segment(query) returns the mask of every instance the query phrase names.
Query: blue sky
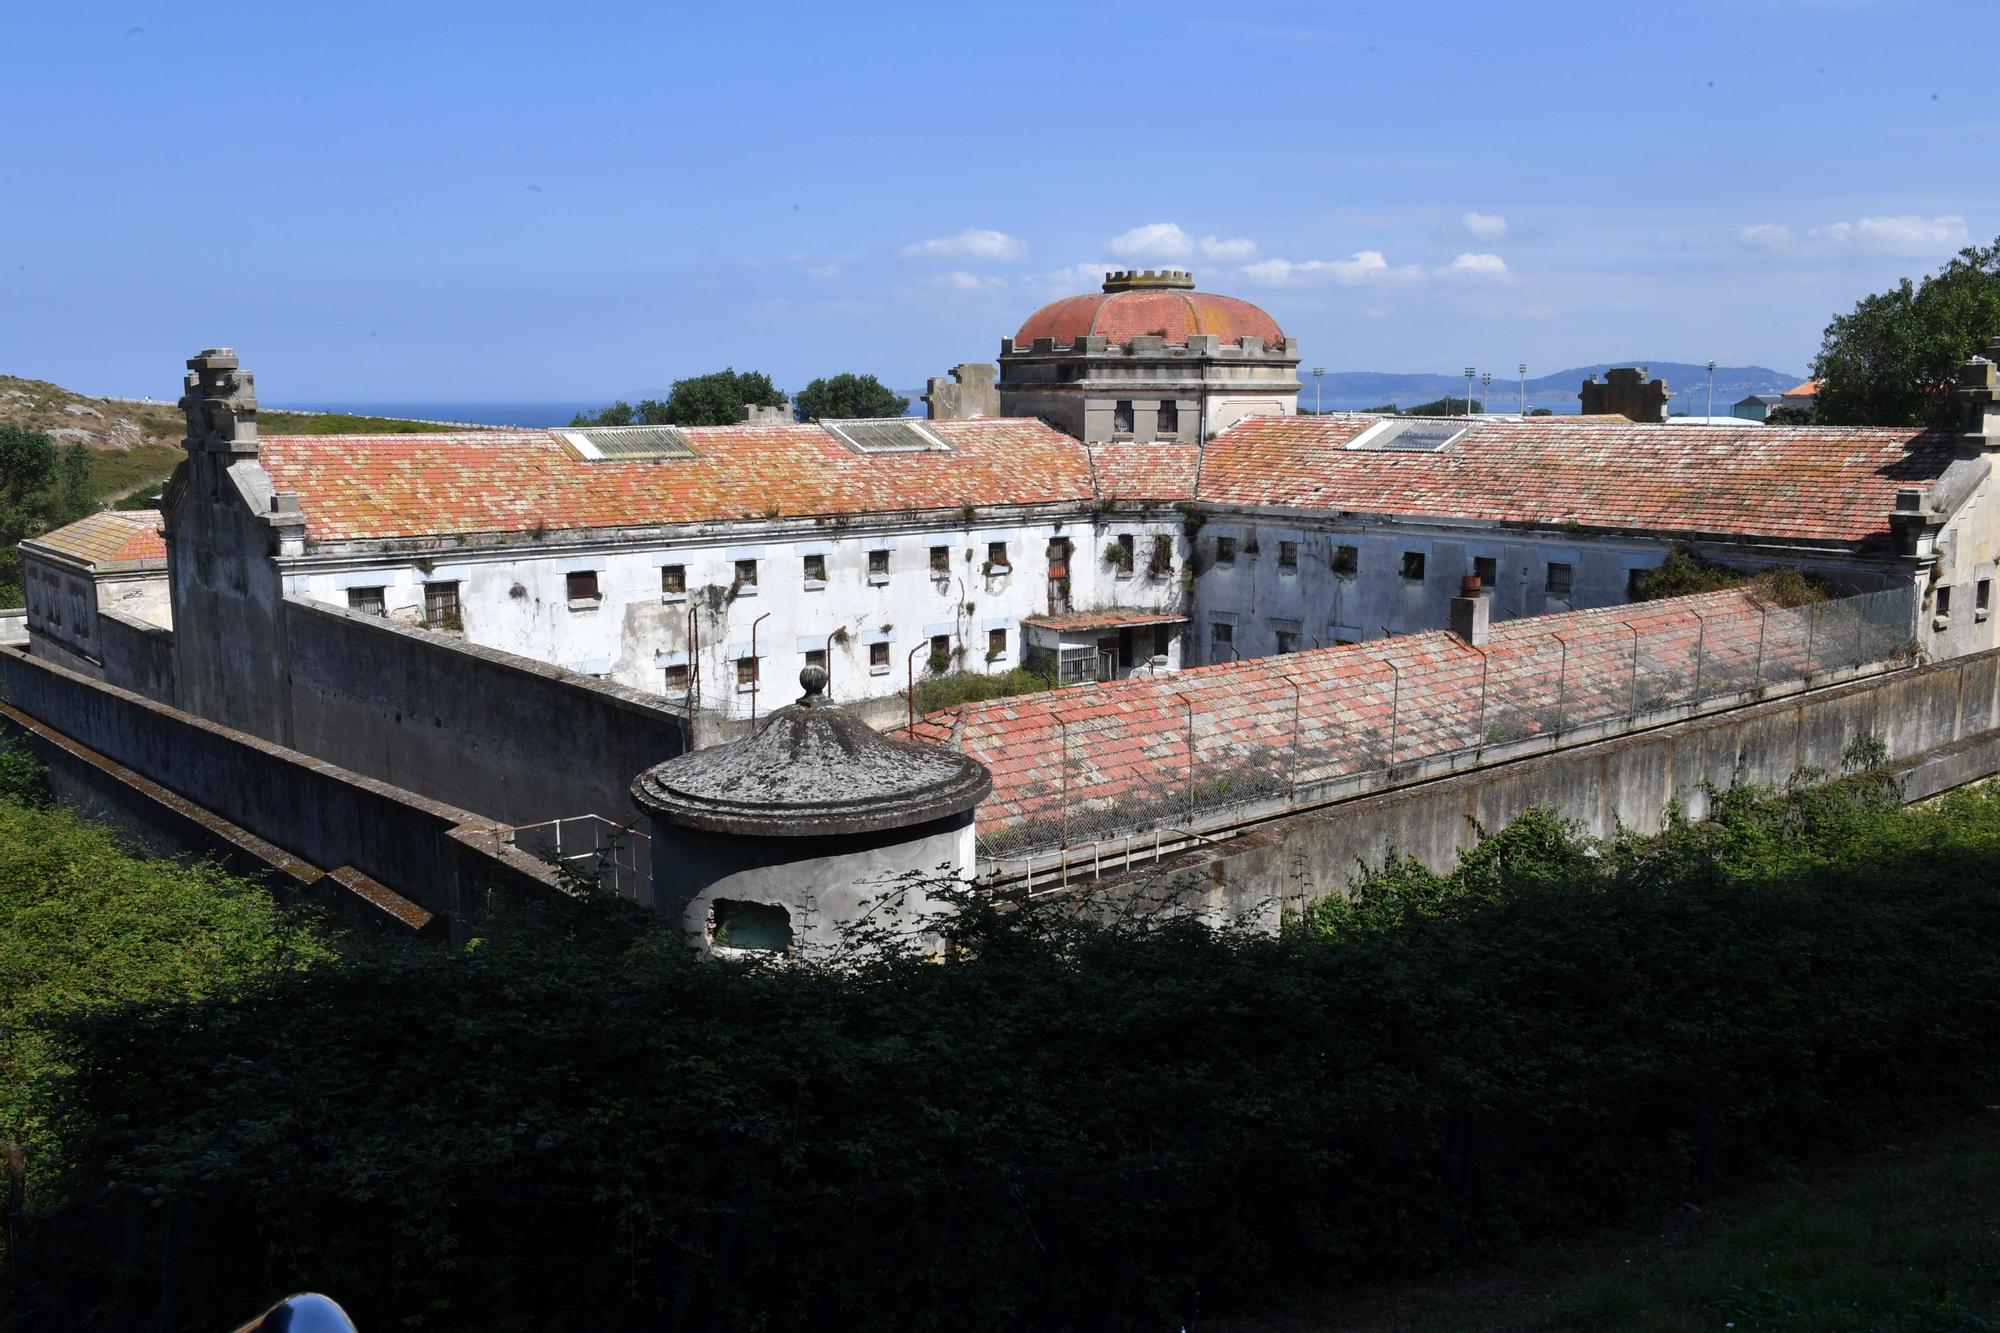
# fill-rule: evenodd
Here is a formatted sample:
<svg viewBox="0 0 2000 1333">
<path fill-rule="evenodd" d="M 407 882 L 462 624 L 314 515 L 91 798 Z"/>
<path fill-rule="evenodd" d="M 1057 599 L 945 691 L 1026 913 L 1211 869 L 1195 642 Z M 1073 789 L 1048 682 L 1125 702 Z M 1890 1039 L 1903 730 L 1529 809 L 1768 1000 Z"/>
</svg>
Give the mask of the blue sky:
<svg viewBox="0 0 2000 1333">
<path fill-rule="evenodd" d="M 1992 57 L 1991 1 L 1735 0 L 1725 3 L 957 5 L 378 4 L 101 4 L 84 1 L 9 12 L 5 135 L 0 135 L 0 369 L 98 393 L 175 394 L 181 360 L 204 344 L 236 345 L 268 402 L 584 398 L 637 393 L 725 364 L 769 370 L 784 387 L 849 368 L 906 388 L 960 360 L 984 358 L 1043 300 L 1094 286 L 1103 265 L 1190 266 L 1203 287 L 1258 300 L 1329 369 L 1532 371 L 1629 356 L 1805 368 L 1833 311 L 2000 231 L 1999 108 L 1980 95 Z"/>
</svg>

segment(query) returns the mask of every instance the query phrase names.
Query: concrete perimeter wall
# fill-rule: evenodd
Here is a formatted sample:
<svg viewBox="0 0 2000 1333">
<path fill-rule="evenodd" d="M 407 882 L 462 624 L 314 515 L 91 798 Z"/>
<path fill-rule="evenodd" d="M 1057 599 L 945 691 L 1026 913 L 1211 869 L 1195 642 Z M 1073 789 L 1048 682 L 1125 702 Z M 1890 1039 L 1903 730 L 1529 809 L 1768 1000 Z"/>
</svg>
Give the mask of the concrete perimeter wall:
<svg viewBox="0 0 2000 1333">
<path fill-rule="evenodd" d="M 286 597 L 283 608 L 289 646 L 291 737 L 295 748 L 355 771 L 511 824 L 524 825 L 593 813 L 623 825 L 636 818 L 629 785 L 642 770 L 681 753 L 683 720 L 660 699 L 516 655 L 301 597 Z"/>
<path fill-rule="evenodd" d="M 1648 834 L 1661 830 L 1671 801 L 1696 818 L 1707 813 L 1703 783 L 1726 787 L 1736 781 L 1780 786 L 1802 767 L 1839 773 L 1845 749 L 1858 737 L 1879 740 L 1904 777 L 1906 795 L 1913 801 L 2000 771 L 2000 652 L 1989 651 L 1459 774 L 1271 820 L 1209 847 L 1081 888 L 1084 898 L 1102 894 L 1108 902 L 1182 902 L 1215 915 L 1276 925 L 1280 911 L 1344 891 L 1360 867 L 1380 867 L 1391 855 L 1407 855 L 1443 872 L 1477 841 L 1477 826 L 1495 831 L 1533 807 L 1546 807 L 1601 837 L 1625 828 Z"/>
<path fill-rule="evenodd" d="M 100 606 L 97 619 L 100 651 L 103 657 L 103 678 L 112 685 L 133 691 L 157 702 L 176 705 L 173 632 Z"/>
<path fill-rule="evenodd" d="M 0 649 L 0 698 L 13 709 L 101 757 L 161 786 L 178 798 L 326 872 L 357 871 L 431 912 L 456 920 L 497 896 L 540 896 L 555 884 L 549 869 L 505 842 L 494 822 L 185 713 L 10 649 Z"/>
</svg>

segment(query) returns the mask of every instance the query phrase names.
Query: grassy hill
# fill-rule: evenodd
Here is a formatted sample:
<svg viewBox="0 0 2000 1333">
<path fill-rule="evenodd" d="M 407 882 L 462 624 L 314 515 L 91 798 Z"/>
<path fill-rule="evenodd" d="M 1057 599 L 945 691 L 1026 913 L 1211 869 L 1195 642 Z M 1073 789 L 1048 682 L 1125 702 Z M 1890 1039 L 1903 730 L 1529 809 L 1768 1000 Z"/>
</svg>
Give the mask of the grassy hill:
<svg viewBox="0 0 2000 1333">
<path fill-rule="evenodd" d="M 49 382 L 0 375 L 0 423 L 15 424 L 47 434 L 59 445 L 81 443 L 90 451 L 94 491 L 109 505 L 125 499 L 141 505 L 153 496 L 180 458 L 185 427 L 183 413 L 172 403 L 86 397 Z M 453 429 L 428 423 L 330 413 L 302 413 L 260 410 L 259 429 L 265 434 L 426 433 Z"/>
</svg>

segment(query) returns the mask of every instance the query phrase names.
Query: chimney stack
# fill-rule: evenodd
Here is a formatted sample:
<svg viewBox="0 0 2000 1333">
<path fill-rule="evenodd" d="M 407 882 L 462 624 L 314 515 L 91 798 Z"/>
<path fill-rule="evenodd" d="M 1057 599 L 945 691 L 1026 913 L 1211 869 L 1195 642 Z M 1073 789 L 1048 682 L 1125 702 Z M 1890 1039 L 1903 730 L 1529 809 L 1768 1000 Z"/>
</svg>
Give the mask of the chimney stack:
<svg viewBox="0 0 2000 1333">
<path fill-rule="evenodd" d="M 1473 647 L 1482 649 L 1490 640 L 1490 605 L 1482 588 L 1480 580 L 1476 574 L 1463 577 L 1459 595 L 1450 600 L 1449 623 L 1451 631 Z"/>
</svg>

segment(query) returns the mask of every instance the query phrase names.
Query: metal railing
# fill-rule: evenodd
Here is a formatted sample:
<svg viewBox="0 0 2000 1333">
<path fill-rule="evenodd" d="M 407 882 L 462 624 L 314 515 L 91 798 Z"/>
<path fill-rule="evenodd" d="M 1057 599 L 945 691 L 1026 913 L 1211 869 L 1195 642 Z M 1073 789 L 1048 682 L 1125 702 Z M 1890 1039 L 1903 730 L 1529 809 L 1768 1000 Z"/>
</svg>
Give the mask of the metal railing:
<svg viewBox="0 0 2000 1333">
<path fill-rule="evenodd" d="M 641 903 L 652 902 L 651 839 L 645 834 L 592 813 L 513 828 L 513 843 L 520 849 L 619 896 Z"/>
<path fill-rule="evenodd" d="M 1095 708 L 1089 695 L 1054 718 L 1059 756 L 1044 787 L 1011 796 L 1005 825 L 979 828 L 977 852 L 986 874 L 1010 879 L 1042 876 L 1153 858 L 1241 822 L 1375 788 L 1418 767 L 1433 770 L 1502 758 L 1669 721 L 1706 708 L 1736 706 L 1770 693 L 1913 663 L 1914 589 L 1906 587 L 1789 608 L 1751 603 L 1703 611 L 1665 601 L 1618 607 L 1608 635 L 1602 612 L 1586 626 L 1572 620 L 1530 641 L 1438 654 L 1385 639 L 1373 661 L 1350 659 L 1337 676 L 1321 679 L 1285 674 L 1282 658 L 1258 659 L 1263 672 L 1187 677 L 1183 688 L 1138 704 Z"/>
</svg>

